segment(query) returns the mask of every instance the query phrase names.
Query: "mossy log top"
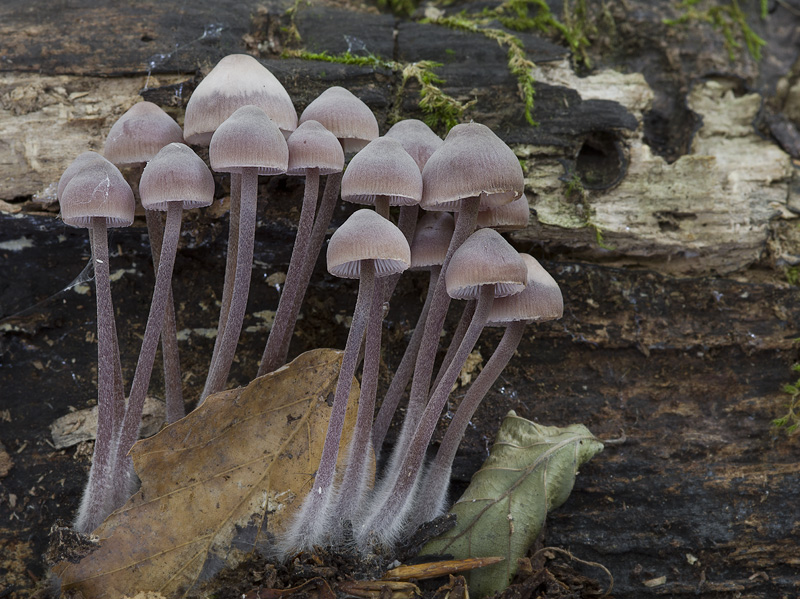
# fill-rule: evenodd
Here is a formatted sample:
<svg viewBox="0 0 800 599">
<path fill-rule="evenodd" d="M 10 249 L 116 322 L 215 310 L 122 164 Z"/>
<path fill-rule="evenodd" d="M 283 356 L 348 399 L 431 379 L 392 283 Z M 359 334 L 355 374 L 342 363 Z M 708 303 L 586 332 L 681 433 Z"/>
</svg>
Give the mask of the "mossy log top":
<svg viewBox="0 0 800 599">
<path fill-rule="evenodd" d="M 438 60 L 443 91 L 462 102 L 475 101 L 463 116 L 492 126 L 525 160 L 534 224 L 517 238 L 571 258 L 649 266 L 667 272 L 693 274 L 734 272 L 755 264 L 790 265 L 800 262 L 800 239 L 785 224 L 800 206 L 791 155 L 757 128 L 766 94 L 786 87 L 780 113 L 794 116 L 800 109 L 785 45 L 787 25 L 771 18 L 764 70 L 744 55 L 739 63 L 730 63 L 713 31 L 696 27 L 692 32 L 658 22 L 671 9 L 665 1 L 645 12 L 616 15 L 616 30 L 597 34 L 599 48 L 614 43 L 617 69 L 599 68 L 579 78 L 568 60 L 568 49 L 529 33 L 517 34 L 535 68 L 535 128 L 527 124 L 515 77 L 508 70 L 507 48 L 484 36 L 361 10 L 300 4 L 293 23 L 303 40 L 297 43 L 286 33 L 288 4 L 224 3 L 177 10 L 169 4 L 135 4 L 121 10 L 90 2 L 78 8 L 47 12 L 17 1 L 5 3 L 0 40 L 0 122 L 5 133 L 0 150 L 0 198 L 6 210 L 28 209 L 25 199 L 52 200 L 54 184 L 78 150 L 99 149 L 111 124 L 141 95 L 170 109 L 177 119 L 199 76 L 226 53 L 253 52 L 283 81 L 300 110 L 325 87 L 336 83 L 352 89 L 372 107 L 385 131 L 392 116 L 422 116 L 414 81 L 399 95 L 400 73 L 386 68 L 278 57 L 283 50 L 300 47 L 311 53 L 370 55 L 402 65 L 421 60 Z M 771 119 L 777 131 L 791 138 L 793 121 Z M 675 51 L 668 44 L 682 47 L 681 58 L 665 65 Z M 775 61 L 784 64 L 784 73 L 775 72 Z"/>
<path fill-rule="evenodd" d="M 487 37 L 388 16 L 366 7 L 300 4 L 295 23 L 303 41 L 293 47 L 284 31 L 289 3 L 243 1 L 175 3 L 143 2 L 112 8 L 94 0 L 56 7 L 44 0 L 6 0 L 0 11 L 0 282 L 0 309 L 0 512 L 7 514 L 0 543 L 2 578 L 24 596 L 44 573 L 39 558 L 52 520 L 72 517 L 89 463 L 83 449 L 53 450 L 48 427 L 57 417 L 92 404 L 96 377 L 92 290 L 78 275 L 90 253 L 85 234 L 56 220 L 54 186 L 68 162 L 85 149 L 100 150 L 111 124 L 142 96 L 161 105 L 181 122 L 184 104 L 199 79 L 223 54 L 255 52 L 286 86 L 300 111 L 326 86 L 345 85 L 371 105 L 385 133 L 391 113 L 421 117 L 415 82 L 398 98 L 401 75 L 389 68 L 278 57 L 287 46 L 331 54 L 369 52 L 396 62 L 438 60 L 443 91 L 462 101 L 477 100 L 463 116 L 489 125 L 514 148 L 524 165 L 532 214 L 531 227 L 510 237 L 518 249 L 540 256 L 565 293 L 565 319 L 529 330 L 515 359 L 475 417 L 456 464 L 455 481 L 463 485 L 479 465 L 495 430 L 508 409 L 545 424 L 585 423 L 601 439 L 623 438 L 583 467 L 570 500 L 551 517 L 546 540 L 606 566 L 616 577 L 615 597 L 792 597 L 798 589 L 800 439 L 773 432 L 769 422 L 784 412 L 800 319 L 798 289 L 785 281 L 782 269 L 800 263 L 799 196 L 793 141 L 800 118 L 800 85 L 796 68 L 798 17 L 778 2 L 764 23 L 753 10 L 752 25 L 768 42 L 760 64 L 743 55 L 733 64 L 719 36 L 706 24 L 668 28 L 661 20 L 677 13 L 669 1 L 609 3 L 594 35 L 594 69 L 576 72 L 566 49 L 555 40 L 519 33 L 535 66 L 535 128 L 527 124 L 515 77 L 508 72 L 506 50 Z M 175 289 L 186 398 L 198 396 L 213 344 L 226 245 L 227 205 L 223 196 L 213 208 L 187 217 L 177 261 Z M 302 194 L 300 181 L 281 176 L 262 182 L 253 288 L 232 382 L 246 384 L 256 370 L 288 260 Z M 126 381 L 136 360 L 152 287 L 152 272 L 143 218 L 133 228 L 112 235 L 112 272 Z M 291 354 L 315 347 L 343 347 L 356 286 L 328 277 L 320 260 Z M 421 304 L 424 280 L 406 276 L 388 316 L 384 363 L 393 372 Z M 486 332 L 477 346 L 485 363 L 501 335 Z M 337 210 L 334 224 L 341 223 L 350 209 Z"/>
</svg>

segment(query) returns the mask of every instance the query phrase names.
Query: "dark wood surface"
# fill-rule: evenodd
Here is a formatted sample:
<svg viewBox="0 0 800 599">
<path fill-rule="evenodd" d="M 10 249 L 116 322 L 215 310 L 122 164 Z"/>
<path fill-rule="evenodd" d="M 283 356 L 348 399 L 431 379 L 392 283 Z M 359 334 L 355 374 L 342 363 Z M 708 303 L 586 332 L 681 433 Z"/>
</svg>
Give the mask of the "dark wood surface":
<svg viewBox="0 0 800 599">
<path fill-rule="evenodd" d="M 692 278 L 672 277 L 667 254 L 646 269 L 620 266 L 636 262 L 626 255 L 609 265 L 591 230 L 551 243 L 545 238 L 513 237 L 519 250 L 535 253 L 561 285 L 566 303 L 563 320 L 531 328 L 511 365 L 480 408 L 458 458 L 454 481 L 461 488 L 479 465 L 504 414 L 510 409 L 544 424 L 585 423 L 600 439 L 617 439 L 582 469 L 570 500 L 549 518 L 545 542 L 606 566 L 615 575 L 614 597 L 795 598 L 800 592 L 800 437 L 776 432 L 769 425 L 789 401 L 781 386 L 794 380 L 790 366 L 800 359 L 794 339 L 800 336 L 800 290 L 785 281 L 782 264 L 767 255 L 720 278 L 710 271 Z M 74 513 L 89 460 L 74 448 L 56 451 L 50 446 L 49 424 L 62 414 L 91 405 L 96 377 L 93 294 L 84 287 L 65 289 L 85 266 L 89 248 L 84 232 L 63 226 L 53 210 L 22 197 L 3 197 L 16 213 L 0 212 L 0 443 L 0 463 L 13 463 L 0 482 L 0 596 L 25 597 L 46 577 L 42 558 L 50 524 Z M 267 40 L 289 4 L 270 4 L 265 14 L 259 2 L 109 3 L 6 0 L 0 7 L 0 68 L 5 76 L 172 77 L 168 86 L 150 88 L 144 96 L 171 108 L 176 117 L 200 75 L 227 53 L 247 51 L 248 36 Z M 508 143 L 559 148 L 550 152 L 569 159 L 592 132 L 611 132 L 623 143 L 641 123 L 625 106 L 609 100 L 584 100 L 566 85 L 536 84 L 536 129 L 525 125 L 514 79 L 507 73 L 505 51 L 492 40 L 393 17 L 367 7 L 302 5 L 295 21 L 308 50 L 339 53 L 359 39 L 370 52 L 401 61 L 439 59 L 449 94 L 479 98 L 469 117 L 493 126 Z M 767 24 L 751 20 L 770 43 L 767 60 L 729 62 L 719 37 L 707 26 L 684 32 L 665 29 L 661 21 L 671 4 L 629 2 L 611 5 L 619 27 L 597 51 L 596 66 L 644 73 L 656 96 L 643 125 L 654 152 L 673 160 L 686 152 L 697 123 L 683 100 L 694 82 L 711 75 L 742 79 L 745 88 L 763 93 L 765 108 L 775 103 L 779 78 L 789 75 L 797 53 L 797 19 L 779 2 Z M 213 341 L 195 331 L 215 326 L 222 279 L 227 227 L 224 205 L 207 214 L 192 214 L 184 227 L 174 283 L 179 330 L 189 331 L 181 345 L 187 398 L 199 394 Z M 251 299 L 231 382 L 245 385 L 255 373 L 266 335 L 255 312 L 276 307 L 278 295 L 266 278 L 287 268 L 302 191 L 300 182 L 280 176 L 262 184 Z M 374 109 L 385 132 L 399 76 L 385 69 L 287 59 L 266 52 L 261 58 L 286 86 L 300 110 L 329 84 L 352 89 Z M 112 270 L 121 274 L 113 284 L 126 380 L 130 380 L 144 327 L 153 277 L 143 222 L 111 236 Z M 351 311 L 356 287 L 328 276 L 320 260 L 291 355 L 318 346 L 343 347 L 348 330 L 333 318 Z M 385 367 L 393 372 L 419 308 L 425 280 L 412 275 L 403 280 L 386 322 Z M 523 34 L 532 61 L 558 61 L 569 54 L 556 40 Z M 487 330 L 478 345 L 486 361 L 500 333 Z M 401 107 L 408 116 L 419 116 L 413 88 Z M 341 223 L 352 208 L 337 209 L 335 224 Z M 152 389 L 157 396 L 162 384 L 157 372 Z"/>
</svg>

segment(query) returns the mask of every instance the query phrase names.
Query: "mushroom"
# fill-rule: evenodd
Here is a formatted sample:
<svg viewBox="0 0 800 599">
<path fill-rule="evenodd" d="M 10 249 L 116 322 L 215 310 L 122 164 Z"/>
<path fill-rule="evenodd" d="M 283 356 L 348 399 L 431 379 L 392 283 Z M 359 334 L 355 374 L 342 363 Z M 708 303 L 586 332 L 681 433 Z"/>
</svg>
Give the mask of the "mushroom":
<svg viewBox="0 0 800 599">
<path fill-rule="evenodd" d="M 111 320 L 113 327 L 112 331 L 115 366 L 114 373 L 114 417 L 115 427 L 121 423 L 124 412 L 125 402 L 125 395 L 122 377 L 121 362 L 117 332 L 115 320 Z M 70 163 L 60 178 L 57 188 L 57 199 L 61 199 L 65 187 L 74 176 L 92 163 L 108 161 L 103 156 L 93 151 L 88 151 L 81 154 Z M 93 250 L 92 228 L 88 228 L 90 246 Z"/>
<path fill-rule="evenodd" d="M 478 228 L 491 228 L 501 233 L 509 232 L 526 228 L 529 221 L 530 211 L 527 198 L 524 193 L 520 198 L 504 205 L 479 211 L 476 224 Z M 451 338 L 451 342 L 431 388 L 435 388 L 452 360 L 453 356 L 461 341 L 474 312 L 474 301 L 470 301 L 466 305 L 458 324 Z"/>
<path fill-rule="evenodd" d="M 62 220 L 68 225 L 89 228 L 92 247 L 92 258 L 95 270 L 95 281 L 97 300 L 98 376 L 98 428 L 89 478 L 74 525 L 76 530 L 87 533 L 95 529 L 108 514 L 117 481 L 114 470 L 115 413 L 119 415 L 119 408 L 114 405 L 115 389 L 116 349 L 114 314 L 110 286 L 107 227 L 129 226 L 133 222 L 134 198 L 130 187 L 116 167 L 102 157 L 81 155 L 80 162 L 71 173 L 65 173 L 63 188 L 59 196 Z"/>
<path fill-rule="evenodd" d="M 320 461 L 312 488 L 290 527 L 286 543 L 288 549 L 308 548 L 325 540 L 330 533 L 330 523 L 334 515 L 333 489 L 335 470 L 347 404 L 373 294 L 375 277 L 387 276 L 406 269 L 410 262 L 410 250 L 402 233 L 389 221 L 370 210 L 361 209 L 355 212 L 332 236 L 327 251 L 328 270 L 332 275 L 348 278 L 359 278 L 359 290 L 341 366 L 328 427 Z M 374 408 L 366 402 L 359 404 L 356 426 L 351 443 L 346 469 L 340 490 L 342 495 L 360 495 L 366 484 L 366 463 Z"/>
<path fill-rule="evenodd" d="M 212 358 L 201 402 L 210 394 L 221 391 L 225 386 L 241 331 L 249 290 L 252 267 L 256 219 L 258 174 L 271 175 L 284 173 L 288 166 L 288 148 L 284 137 L 276 124 L 258 107 L 249 105 L 239 108 L 214 132 L 209 148 L 209 157 L 212 169 L 219 172 L 237 173 L 241 175 L 241 200 L 238 223 L 238 240 L 234 281 L 231 291 L 229 309 L 223 329 L 217 330 L 220 341 Z"/>
<path fill-rule="evenodd" d="M 369 143 L 352 158 L 343 177 L 341 185 L 341 197 L 345 201 L 361 204 L 373 205 L 378 214 L 389 219 L 389 206 L 409 206 L 418 205 L 422 195 L 422 177 L 416 163 L 399 142 L 394 139 L 386 137 L 379 137 Z"/>
<path fill-rule="evenodd" d="M 346 89 L 336 86 L 327 89 L 308 105 L 299 118 L 301 124 L 309 120 L 315 120 L 337 137 L 345 153 L 357 152 L 373 139 L 377 138 L 379 133 L 377 121 L 367 105 Z M 315 216 L 313 229 L 300 275 L 299 291 L 293 299 L 293 305 L 287 307 L 288 319 L 292 326 L 285 328 L 281 339 L 271 333 L 269 342 L 278 344 L 282 358 L 266 364 L 266 350 L 259 367 L 258 376 L 265 374 L 285 362 L 298 313 L 332 217 L 340 189 L 342 178 L 342 173 L 331 173 L 327 178 L 324 192 Z"/>
<path fill-rule="evenodd" d="M 440 514 L 444 506 L 453 460 L 460 442 L 474 413 L 484 397 L 515 353 L 527 324 L 557 319 L 563 315 L 563 298 L 558 285 L 547 271 L 530 254 L 519 254 L 527 266 L 526 288 L 518 294 L 496 299 L 488 318 L 487 326 L 501 326 L 506 328 L 502 338 L 492 355 L 461 401 L 448 427 L 435 458 L 428 468 L 420 485 L 420 494 L 416 503 L 417 508 L 412 515 L 410 524 L 412 528 L 432 519 Z"/>
<path fill-rule="evenodd" d="M 309 120 L 316 120 L 335 135 L 340 141 L 345 154 L 358 152 L 379 135 L 378 125 L 374 115 L 367 105 L 348 90 L 338 86 L 329 87 L 307 106 L 300 116 L 299 123 Z"/>
<path fill-rule="evenodd" d="M 127 454 L 138 437 L 142 413 L 165 313 L 169 303 L 172 274 L 180 234 L 182 210 L 212 205 L 214 194 L 214 180 L 207 166 L 189 147 L 181 143 L 171 143 L 159 151 L 144 169 L 139 186 L 142 204 L 145 210 L 165 211 L 167 215 L 163 241 L 150 310 L 123 422 L 120 428 L 117 455 L 117 473 L 131 475 L 132 463 Z M 115 494 L 115 508 L 123 504 L 128 498 L 127 486 L 120 486 Z"/>
<path fill-rule="evenodd" d="M 198 85 L 187 104 L 184 121 L 184 136 L 187 144 L 208 146 L 216 129 L 238 109 L 247 105 L 259 106 L 274 122 L 286 137 L 297 127 L 297 115 L 289 95 L 274 75 L 255 58 L 244 54 L 234 54 L 223 57 Z M 229 231 L 225 275 L 218 326 L 218 331 L 212 356 L 218 355 L 219 349 L 229 312 L 236 270 L 240 216 L 241 174 L 232 171 L 230 189 Z"/>
<path fill-rule="evenodd" d="M 183 133 L 179 125 L 156 104 L 146 101 L 135 103 L 114 123 L 106 139 L 103 152 L 105 157 L 119 168 L 136 167 L 141 177 L 141 170 L 166 144 L 183 142 Z M 182 385 L 174 305 L 171 288 L 166 306 L 165 319 L 161 337 L 166 401 L 166 420 L 168 424 L 176 421 L 185 415 L 182 392 Z M 163 234 L 163 222 L 156 211 L 146 210 L 145 215 L 154 268 L 158 272 Z"/>
<path fill-rule="evenodd" d="M 416 163 L 397 140 L 379 137 L 368 144 L 352 159 L 342 180 L 342 200 L 374 205 L 377 214 L 388 220 L 390 205 L 408 206 L 418 203 L 422 193 L 422 178 Z M 384 278 L 379 278 L 375 283 L 366 332 L 365 348 L 361 390 L 359 402 L 359 414 L 366 414 L 369 421 L 364 423 L 359 431 L 372 428 L 379 370 L 384 297 Z M 355 466 L 351 468 L 350 463 L 358 459 L 361 466 L 367 463 L 363 457 L 368 451 L 363 439 L 371 440 L 371 434 L 355 442 L 343 483 L 337 510 L 343 519 L 351 519 L 358 510 L 365 493 L 366 476 Z M 404 249 L 410 248 L 403 234 Z"/>
<path fill-rule="evenodd" d="M 186 107 L 184 123 L 184 138 L 187 144 L 208 146 L 216 129 L 242 106 L 253 105 L 262 109 L 287 136 L 297 127 L 297 116 L 289 94 L 277 78 L 254 57 L 244 54 L 232 54 L 222 58 L 206 76 L 194 91 Z"/>
<path fill-rule="evenodd" d="M 420 469 L 429 443 L 451 389 L 467 357 L 472 350 L 486 322 L 495 297 L 501 297 L 520 292 L 524 287 L 526 276 L 526 266 L 515 250 L 496 232 L 489 228 L 474 232 L 453 255 L 444 277 L 448 295 L 459 300 L 477 298 L 475 314 L 453 361 L 428 401 L 411 441 L 403 449 L 402 459 L 393 460 L 398 466 L 390 470 L 383 481 L 368 516 L 357 534 L 360 544 L 370 544 L 376 536 L 381 541 L 392 540 L 406 525 L 407 515 L 412 503 Z"/>
<path fill-rule="evenodd" d="M 344 154 L 338 139 L 317 121 L 307 119 L 290 136 L 287 143 L 289 152 L 287 175 L 305 176 L 305 192 L 296 237 L 285 281 L 268 339 L 262 357 L 261 365 L 265 372 L 272 372 L 284 364 L 287 357 L 289 344 L 283 340 L 290 340 L 297 316 L 294 306 L 299 306 L 308 281 L 303 281 L 302 272 L 310 254 L 309 247 L 317 201 L 320 175 L 329 175 L 341 172 L 344 166 Z"/>
</svg>

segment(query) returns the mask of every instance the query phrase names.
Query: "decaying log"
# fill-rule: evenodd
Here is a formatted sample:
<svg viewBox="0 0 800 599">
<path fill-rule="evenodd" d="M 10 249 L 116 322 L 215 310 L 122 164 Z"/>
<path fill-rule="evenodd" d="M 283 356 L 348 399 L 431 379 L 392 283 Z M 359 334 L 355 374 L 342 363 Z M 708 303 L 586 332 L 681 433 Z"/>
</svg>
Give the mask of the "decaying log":
<svg viewBox="0 0 800 599">
<path fill-rule="evenodd" d="M 457 492 L 481 463 L 499 422 L 509 409 L 545 424 L 585 423 L 600 439 L 615 441 L 583 468 L 569 501 L 549 518 L 547 542 L 604 565 L 615 575 L 615 597 L 794 597 L 800 587 L 800 438 L 772 430 L 770 421 L 783 413 L 800 331 L 800 290 L 786 281 L 783 269 L 800 264 L 800 188 L 795 141 L 800 121 L 800 67 L 796 65 L 800 19 L 788 2 L 776 2 L 764 23 L 750 5 L 747 20 L 768 43 L 760 63 L 742 54 L 732 63 L 718 33 L 701 22 L 670 28 L 662 18 L 678 14 L 673 2 L 628 0 L 594 8 L 593 68 L 577 64 L 560 40 L 527 33 L 518 34 L 536 67 L 535 128 L 528 125 L 505 49 L 486 37 L 380 13 L 373 7 L 299 3 L 294 23 L 303 41 L 294 43 L 285 33 L 291 2 L 137 3 L 112 9 L 98 0 L 54 8 L 44 0 L 7 0 L 0 9 L 0 371 L 0 438 L 11 465 L 0 473 L 2 528 L 0 578 L 22 597 L 44 573 L 39 558 L 52 520 L 72 517 L 88 465 L 85 445 L 75 450 L 53 450 L 48 427 L 58 416 L 91 406 L 95 382 L 92 291 L 81 273 L 90 251 L 84 234 L 59 222 L 52 191 L 65 166 L 83 150 L 100 150 L 111 124 L 141 96 L 159 103 L 181 123 L 183 107 L 198 80 L 220 57 L 232 52 L 254 52 L 281 79 L 300 110 L 328 85 L 344 85 L 372 106 L 384 132 L 391 114 L 420 117 L 418 88 L 413 81 L 398 95 L 401 75 L 392 69 L 279 57 L 284 49 L 376 55 L 402 63 L 435 59 L 445 93 L 472 104 L 463 117 L 486 123 L 511 145 L 524 164 L 532 217 L 530 228 L 510 236 L 517 248 L 537 255 L 563 288 L 566 317 L 529 330 L 516 356 L 475 417 L 453 472 Z M 210 212 L 188 215 L 176 266 L 175 294 L 187 398 L 199 395 L 213 342 L 225 253 L 227 189 L 220 180 L 219 201 Z M 302 193 L 299 182 L 278 177 L 261 186 L 271 197 L 260 201 L 253 290 L 232 380 L 242 385 L 254 376 L 279 292 L 274 284 L 286 270 Z M 113 286 L 126 380 L 130 381 L 154 279 L 144 227 L 140 221 L 111 237 Z M 320 260 L 291 354 L 320 346 L 343 347 L 355 287 L 328 277 Z M 384 386 L 397 365 L 419 308 L 424 281 L 412 275 L 402 281 L 387 320 Z M 488 330 L 477 346 L 485 363 L 501 334 Z M 341 209 L 333 225 L 341 223 L 351 209 Z M 452 410 L 465 391 L 454 392 Z"/>
</svg>

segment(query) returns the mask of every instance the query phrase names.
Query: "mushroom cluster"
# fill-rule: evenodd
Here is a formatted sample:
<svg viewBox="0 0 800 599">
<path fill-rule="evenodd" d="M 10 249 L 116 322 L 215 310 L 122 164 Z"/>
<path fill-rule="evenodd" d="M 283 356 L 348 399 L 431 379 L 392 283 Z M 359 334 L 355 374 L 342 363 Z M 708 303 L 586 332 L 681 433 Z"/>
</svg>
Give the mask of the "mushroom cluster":
<svg viewBox="0 0 800 599">
<path fill-rule="evenodd" d="M 521 165 L 511 149 L 486 126 L 476 123 L 457 124 L 443 140 L 419 120 L 398 121 L 381 137 L 373 111 L 349 91 L 336 86 L 325 91 L 298 116 L 288 94 L 277 79 L 255 57 L 234 55 L 223 58 L 197 87 L 186 108 L 183 131 L 173 119 L 149 101 L 135 104 L 111 129 L 103 155 L 84 152 L 63 172 L 58 194 L 64 223 L 89 228 L 97 292 L 99 425 L 91 472 L 74 528 L 89 533 L 129 498 L 135 481 L 128 453 L 136 439 L 159 340 L 163 348 L 168 423 L 185 415 L 171 284 L 183 210 L 210 205 L 216 192 L 211 170 L 230 176 L 230 223 L 226 267 L 216 339 L 204 387 L 196 403 L 226 388 L 246 310 L 252 268 L 259 176 L 305 176 L 305 191 L 291 261 L 257 375 L 263 376 L 285 365 L 297 318 L 338 199 L 362 205 L 331 236 L 327 249 L 327 270 L 334 276 L 360 280 L 320 462 L 310 489 L 280 545 L 285 554 L 324 543 L 339 544 L 348 529 L 362 549 L 393 542 L 444 511 L 452 461 L 470 418 L 515 351 L 527 323 L 561 317 L 563 305 L 559 287 L 531 255 L 519 254 L 500 233 L 526 227 L 529 213 Z M 127 397 L 122 374 L 109 278 L 107 228 L 132 224 L 135 204 L 134 193 L 117 167 L 137 166 L 139 199 L 146 215 L 157 279 L 138 361 Z M 413 333 L 382 401 L 378 401 L 382 322 L 401 273 L 409 268 L 430 271 L 428 291 Z M 485 325 L 506 327 L 500 344 L 459 405 L 434 460 L 425 467 L 426 451 L 452 388 Z M 461 319 L 436 374 L 438 348 L 451 299 L 465 301 Z M 342 430 L 353 379 L 362 370 L 356 428 L 347 447 L 341 447 Z M 384 439 L 409 385 L 408 402 L 393 451 L 383 456 Z M 373 487 L 369 470 L 371 449 L 384 465 Z M 190 146 L 208 147 L 210 169 Z"/>
</svg>

